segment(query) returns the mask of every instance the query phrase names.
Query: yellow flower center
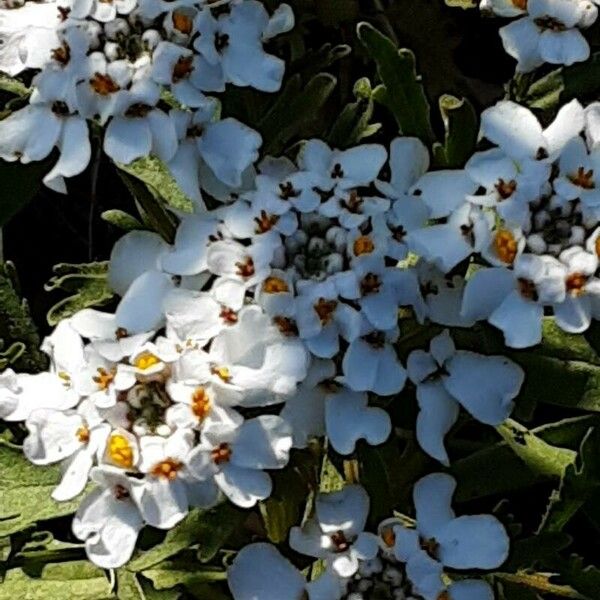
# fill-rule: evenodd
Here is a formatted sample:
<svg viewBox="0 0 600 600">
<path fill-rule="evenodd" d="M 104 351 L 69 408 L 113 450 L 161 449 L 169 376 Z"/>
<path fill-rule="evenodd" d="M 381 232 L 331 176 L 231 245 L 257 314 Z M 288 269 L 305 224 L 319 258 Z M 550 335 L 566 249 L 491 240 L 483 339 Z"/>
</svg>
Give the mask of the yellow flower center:
<svg viewBox="0 0 600 600">
<path fill-rule="evenodd" d="M 364 235 L 357 238 L 354 242 L 353 247 L 353 251 L 355 256 L 360 256 L 366 254 L 370 254 L 375 250 L 375 246 L 372 240 L 367 236 Z"/>
<path fill-rule="evenodd" d="M 199 386 L 194 392 L 192 396 L 191 409 L 194 415 L 202 422 L 207 417 L 211 410 L 211 403 L 205 389 Z"/>
<path fill-rule="evenodd" d="M 170 458 L 168 458 L 163 461 L 157 464 L 152 468 L 151 473 L 154 477 L 159 477 L 167 479 L 172 482 L 177 476 L 179 470 L 183 467 L 183 463 L 177 460 Z"/>
<path fill-rule="evenodd" d="M 161 362 L 159 358 L 153 354 L 149 352 L 144 352 L 137 356 L 133 362 L 135 367 L 141 370 L 147 370 Z"/>
<path fill-rule="evenodd" d="M 193 23 L 192 19 L 187 15 L 181 12 L 173 11 L 172 18 L 174 29 L 185 35 L 189 35 L 192 31 Z"/>
<path fill-rule="evenodd" d="M 336 300 L 327 300 L 323 298 L 319 298 L 318 302 L 314 305 L 314 309 L 319 317 L 322 325 L 326 325 L 331 322 L 338 303 Z"/>
<path fill-rule="evenodd" d="M 266 278 L 263 284 L 263 291 L 270 294 L 279 293 L 285 293 L 289 291 L 289 287 L 287 283 L 282 279 L 278 277 L 271 276 Z"/>
<path fill-rule="evenodd" d="M 114 379 L 116 374 L 116 369 L 112 369 L 108 371 L 101 367 L 97 368 L 97 375 L 92 378 L 94 382 L 98 385 L 99 389 L 103 391 L 107 390 Z"/>
<path fill-rule="evenodd" d="M 79 441 L 83 444 L 87 444 L 89 442 L 90 436 L 90 432 L 88 428 L 85 426 L 81 426 L 76 432 L 76 436 Z"/>
<path fill-rule="evenodd" d="M 115 433 L 110 436 L 108 443 L 108 454 L 113 463 L 122 468 L 131 468 L 133 465 L 133 450 L 127 438 L 121 434 Z"/>
<path fill-rule="evenodd" d="M 502 261 L 508 264 L 512 264 L 516 258 L 517 250 L 517 243 L 514 236 L 509 230 L 499 229 L 494 238 L 494 247 L 497 255 Z"/>
<path fill-rule="evenodd" d="M 230 445 L 226 443 L 222 443 L 213 449 L 211 453 L 211 457 L 214 463 L 218 465 L 229 462 L 232 454 L 232 451 Z"/>
</svg>

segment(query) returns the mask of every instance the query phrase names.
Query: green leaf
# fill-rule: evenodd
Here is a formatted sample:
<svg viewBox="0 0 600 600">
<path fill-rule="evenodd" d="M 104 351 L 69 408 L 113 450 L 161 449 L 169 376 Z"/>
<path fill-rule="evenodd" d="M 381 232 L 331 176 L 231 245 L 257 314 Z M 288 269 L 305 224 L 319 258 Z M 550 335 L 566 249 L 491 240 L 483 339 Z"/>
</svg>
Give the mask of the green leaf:
<svg viewBox="0 0 600 600">
<path fill-rule="evenodd" d="M 177 600 L 180 595 L 177 591 L 171 590 L 165 590 L 159 591 L 154 588 L 150 581 L 143 577 L 139 574 L 130 572 L 125 568 L 117 569 L 116 576 L 116 593 L 118 600 Z"/>
<path fill-rule="evenodd" d="M 26 96 L 31 93 L 31 89 L 29 88 L 22 82 L 16 78 L 12 77 L 5 73 L 0 72 L 0 90 L 11 94 L 17 96 Z"/>
<path fill-rule="evenodd" d="M 75 511 L 80 503 L 80 497 L 67 502 L 57 502 L 51 498 L 51 493 L 61 479 L 60 468 L 56 466 L 35 466 L 25 459 L 21 451 L 0 444 L 0 536 L 8 535 L 21 530 L 35 522 L 69 514 Z"/>
<path fill-rule="evenodd" d="M 327 141 L 331 146 L 342 149 L 355 145 L 365 138 L 376 133 L 380 128 L 382 124 L 370 122 L 373 115 L 374 107 L 372 96 L 371 84 L 367 78 L 363 78 L 355 83 L 354 91 L 357 101 L 346 105 L 334 123 L 328 136 Z"/>
<path fill-rule="evenodd" d="M 528 570 L 546 568 L 555 564 L 556 560 L 559 560 L 559 553 L 570 545 L 572 540 L 570 536 L 562 532 L 544 532 L 512 543 L 508 561 L 502 566 L 503 570 L 510 572 L 515 572 L 519 570 Z"/>
<path fill-rule="evenodd" d="M 478 7 L 478 0 L 445 0 L 445 3 L 449 6 L 455 8 L 470 9 Z"/>
<path fill-rule="evenodd" d="M 575 590 L 584 595 L 585 600 L 597 600 L 598 596 L 598 590 L 600 590 L 600 569 L 593 565 L 585 566 L 583 558 L 577 556 L 573 556 L 568 560 L 564 560 L 559 563 L 560 573 L 553 581 L 556 579 L 562 583 L 569 585 Z"/>
<path fill-rule="evenodd" d="M 202 584 L 207 584 L 224 581 L 226 578 L 226 571 L 223 569 L 217 569 L 186 561 L 166 561 L 154 567 L 143 572 L 144 577 L 150 578 L 156 590 L 168 590 L 180 585 L 191 590 Z"/>
<path fill-rule="evenodd" d="M 127 173 L 142 181 L 158 194 L 170 207 L 177 210 L 190 213 L 193 212 L 194 207 L 192 202 L 181 189 L 165 164 L 159 158 L 152 156 L 146 156 L 138 159 L 127 165 L 121 164 L 117 164 L 118 168 Z"/>
<path fill-rule="evenodd" d="M 312 77 L 304 86 L 300 74 L 291 77 L 273 105 L 260 121 L 257 128 L 261 133 L 265 142 L 263 152 L 267 154 L 280 154 L 291 139 L 296 136 L 301 135 L 307 124 L 313 121 L 335 88 L 337 81 L 333 75 L 326 73 L 320 73 Z"/>
<path fill-rule="evenodd" d="M 580 452 L 575 463 L 568 465 L 559 487 L 553 494 L 541 527 L 541 531 L 556 532 L 561 531 L 569 521 L 600 488 L 600 428 L 591 428 L 582 441 Z"/>
<path fill-rule="evenodd" d="M 120 229 L 126 231 L 141 230 L 146 229 L 136 218 L 122 210 L 116 209 L 113 209 L 102 212 L 101 217 L 103 220 Z"/>
<path fill-rule="evenodd" d="M 371 58 L 375 60 L 378 74 L 383 84 L 374 91 L 374 98 L 388 108 L 394 116 L 403 135 L 419 137 L 427 146 L 435 140 L 430 121 L 430 109 L 420 77 L 416 73 L 416 61 L 413 53 L 407 49 L 398 49 L 392 41 L 368 23 L 364 22 L 359 24 L 357 30 L 359 38 L 366 48 Z"/>
<path fill-rule="evenodd" d="M 54 266 L 53 270 L 55 274 L 45 286 L 45 291 L 54 291 L 58 290 L 72 294 L 55 304 L 47 314 L 47 320 L 50 325 L 54 326 L 63 319 L 71 316 L 83 308 L 105 305 L 115 296 L 108 286 L 107 276 L 108 268 L 108 261 L 91 263 L 75 264 L 62 263 Z"/>
<path fill-rule="evenodd" d="M 471 103 L 465 98 L 460 99 L 448 94 L 440 96 L 439 107 L 445 130 L 445 139 L 444 144 L 434 144 L 434 155 L 439 166 L 446 168 L 462 168 L 475 149 L 479 129 L 477 115 Z"/>
<path fill-rule="evenodd" d="M 9 570 L 0 586 L 0 600 L 13 600 L 19 598 L 30 600 L 66 599 L 71 600 L 114 600 L 110 584 L 103 571 L 86 561 L 73 561 L 68 563 L 56 564 L 48 564 L 43 568 L 41 577 L 37 578 L 29 577 L 20 569 Z"/>
<path fill-rule="evenodd" d="M 141 553 L 127 565 L 128 569 L 135 572 L 142 571 L 155 565 L 194 545 L 199 545 L 199 555 L 202 560 L 209 560 L 213 558 L 233 531 L 240 525 L 247 516 L 244 511 L 228 503 L 224 503 L 213 509 L 208 511 L 197 509 L 192 510 L 178 525 L 167 533 L 163 542 L 150 550 Z"/>
<path fill-rule="evenodd" d="M 14 215 L 36 196 L 42 184 L 42 179 L 50 169 L 50 160 L 25 164 L 17 162 L 6 162 L 0 159 L 0 227 L 4 226 Z"/>
</svg>

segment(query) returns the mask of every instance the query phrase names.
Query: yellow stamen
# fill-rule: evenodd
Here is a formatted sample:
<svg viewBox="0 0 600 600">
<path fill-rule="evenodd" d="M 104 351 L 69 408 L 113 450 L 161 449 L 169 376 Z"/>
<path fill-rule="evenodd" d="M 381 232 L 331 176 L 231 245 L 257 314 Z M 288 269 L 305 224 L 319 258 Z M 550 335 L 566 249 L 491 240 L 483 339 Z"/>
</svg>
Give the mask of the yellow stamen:
<svg viewBox="0 0 600 600">
<path fill-rule="evenodd" d="M 209 414 L 211 410 L 211 403 L 205 389 L 199 386 L 194 392 L 192 396 L 191 409 L 194 415 L 202 422 Z"/>
<path fill-rule="evenodd" d="M 117 433 L 113 433 L 110 437 L 108 443 L 108 455 L 114 464 L 123 468 L 131 468 L 133 465 L 133 450 L 128 439 L 124 435 Z"/>
<path fill-rule="evenodd" d="M 102 74 L 97 72 L 91 80 L 90 78 L 90 84 L 94 91 L 98 94 L 102 96 L 107 96 L 111 94 L 115 93 L 121 89 L 119 85 L 108 75 Z"/>
<path fill-rule="evenodd" d="M 81 426 L 76 432 L 76 436 L 79 441 L 84 444 L 88 444 L 90 437 L 90 433 L 89 429 L 85 426 Z"/>
<path fill-rule="evenodd" d="M 185 35 L 189 35 L 191 33 L 193 26 L 193 20 L 187 15 L 181 12 L 173 11 L 172 18 L 174 29 Z"/>
<path fill-rule="evenodd" d="M 220 445 L 213 449 L 211 453 L 211 457 L 214 463 L 218 465 L 229 462 L 231 457 L 232 453 L 231 447 L 226 443 L 221 443 Z"/>
<path fill-rule="evenodd" d="M 159 358 L 153 354 L 149 352 L 143 352 L 134 359 L 133 363 L 135 367 L 141 370 L 147 370 L 161 362 Z"/>
<path fill-rule="evenodd" d="M 354 242 L 353 247 L 353 251 L 355 256 L 360 256 L 366 254 L 370 254 L 375 250 L 375 246 L 372 240 L 367 236 L 364 235 L 357 238 Z"/>
<path fill-rule="evenodd" d="M 116 369 L 112 369 L 108 371 L 101 367 L 97 369 L 98 374 L 92 378 L 93 380 L 98 386 L 101 391 L 107 390 L 114 380 L 116 373 Z"/>
<path fill-rule="evenodd" d="M 178 471 L 182 468 L 183 464 L 179 461 L 171 458 L 168 458 L 163 461 L 155 465 L 151 470 L 151 474 L 155 477 L 159 477 L 167 479 L 172 482 L 177 477 Z"/>
<path fill-rule="evenodd" d="M 224 366 L 219 367 L 214 367 L 211 369 L 211 373 L 218 376 L 223 382 L 228 383 L 231 381 L 231 375 L 229 369 Z"/>
<path fill-rule="evenodd" d="M 499 258 L 504 262 L 508 264 L 512 264 L 516 258 L 518 246 L 515 238 L 511 231 L 499 229 L 494 238 L 494 247 Z"/>
<path fill-rule="evenodd" d="M 282 278 L 271 276 L 266 278 L 263 284 L 263 291 L 270 294 L 279 293 L 285 293 L 289 291 L 289 286 Z"/>
</svg>

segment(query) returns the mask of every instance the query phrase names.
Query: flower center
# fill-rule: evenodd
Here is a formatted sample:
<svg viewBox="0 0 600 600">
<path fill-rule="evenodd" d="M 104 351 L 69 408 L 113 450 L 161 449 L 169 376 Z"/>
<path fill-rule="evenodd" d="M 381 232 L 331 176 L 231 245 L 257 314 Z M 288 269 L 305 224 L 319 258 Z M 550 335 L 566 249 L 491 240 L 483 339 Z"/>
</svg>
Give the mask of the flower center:
<svg viewBox="0 0 600 600">
<path fill-rule="evenodd" d="M 130 493 L 129 492 L 124 486 L 120 485 L 116 485 L 113 489 L 113 494 L 116 500 L 124 500 L 130 497 Z"/>
<path fill-rule="evenodd" d="M 475 246 L 475 239 L 474 228 L 473 224 L 462 224 L 460 228 L 461 233 L 467 242 L 473 247 Z"/>
<path fill-rule="evenodd" d="M 560 21 L 554 17 L 550 16 L 546 16 L 544 17 L 537 18 L 533 21 L 537 26 L 543 29 L 558 32 L 566 31 L 567 27 Z"/>
<path fill-rule="evenodd" d="M 583 295 L 585 292 L 585 286 L 589 277 L 582 273 L 573 273 L 568 276 L 565 281 L 566 288 L 569 293 L 573 296 L 577 297 Z"/>
<path fill-rule="evenodd" d="M 237 312 L 230 308 L 224 307 L 220 313 L 220 317 L 227 323 L 232 325 L 238 322 L 238 317 Z"/>
<path fill-rule="evenodd" d="M 180 11 L 174 11 L 172 15 L 173 26 L 176 30 L 185 35 L 189 35 L 191 33 L 193 26 L 193 20 L 186 14 Z"/>
<path fill-rule="evenodd" d="M 526 10 L 527 8 L 527 0 L 511 0 L 513 5 L 517 8 L 521 10 Z"/>
<path fill-rule="evenodd" d="M 496 232 L 494 239 L 494 247 L 497 255 L 502 261 L 508 264 L 512 264 L 516 258 L 517 250 L 517 244 L 514 235 L 510 231 L 501 229 Z"/>
<path fill-rule="evenodd" d="M 375 247 L 373 242 L 370 237 L 364 235 L 357 238 L 354 242 L 353 247 L 353 251 L 356 256 L 360 256 L 366 254 L 370 254 L 374 251 Z"/>
<path fill-rule="evenodd" d="M 289 337 L 298 335 L 298 329 L 295 321 L 287 317 L 281 316 L 275 316 L 273 319 L 274 324 L 278 327 L 279 331 L 284 335 Z"/>
<path fill-rule="evenodd" d="M 108 454 L 113 463 L 122 468 L 131 468 L 133 465 L 133 450 L 127 438 L 121 434 L 115 433 L 110 436 L 108 443 Z"/>
<path fill-rule="evenodd" d="M 95 92 L 101 96 L 107 96 L 111 94 L 115 93 L 121 89 L 119 85 L 108 75 L 97 72 L 91 80 L 90 78 L 90 84 L 92 88 Z"/>
<path fill-rule="evenodd" d="M 584 189 L 589 190 L 595 188 L 594 175 L 594 170 L 592 169 L 586 171 L 584 167 L 579 167 L 575 175 L 569 175 L 569 178 L 572 183 Z"/>
<path fill-rule="evenodd" d="M 517 281 L 520 294 L 525 298 L 534 301 L 538 301 L 538 295 L 535 283 L 528 279 L 523 278 L 519 278 Z"/>
<path fill-rule="evenodd" d="M 318 302 L 314 305 L 314 309 L 319 317 L 322 326 L 324 326 L 330 323 L 332 319 L 338 303 L 336 300 L 327 300 L 323 298 L 319 298 Z"/>
<path fill-rule="evenodd" d="M 139 118 L 145 118 L 152 109 L 154 108 L 149 105 L 142 103 L 135 103 L 130 106 L 125 113 L 126 117 Z"/>
<path fill-rule="evenodd" d="M 211 373 L 218 376 L 224 383 L 229 383 L 232 377 L 228 368 L 224 366 L 219 367 L 215 366 L 211 368 Z"/>
<path fill-rule="evenodd" d="M 394 547 L 396 539 L 396 536 L 394 532 L 393 527 L 385 527 L 381 533 L 381 537 L 386 546 L 390 548 Z"/>
<path fill-rule="evenodd" d="M 69 374 L 64 371 L 57 372 L 57 376 L 63 381 L 63 386 L 67 388 L 71 387 L 71 378 Z"/>
<path fill-rule="evenodd" d="M 89 442 L 90 436 L 90 430 L 85 426 L 81 426 L 76 432 L 76 436 L 79 441 L 83 444 L 87 444 Z"/>
<path fill-rule="evenodd" d="M 115 338 L 116 340 L 120 340 L 128 337 L 129 335 L 128 331 L 124 328 L 120 327 L 115 331 Z"/>
<path fill-rule="evenodd" d="M 191 409 L 195 416 L 202 422 L 209 414 L 211 410 L 211 403 L 205 389 L 199 386 L 194 392 L 192 396 Z"/>
<path fill-rule="evenodd" d="M 67 116 L 71 113 L 66 103 L 61 101 L 55 101 L 52 105 L 52 109 L 53 113 L 59 116 Z"/>
<path fill-rule="evenodd" d="M 71 56 L 70 48 L 65 41 L 60 47 L 56 48 L 51 51 L 51 55 L 52 59 L 59 63 L 63 65 L 63 66 L 68 64 L 70 60 Z"/>
<path fill-rule="evenodd" d="M 268 232 L 275 226 L 279 219 L 279 216 L 275 215 L 270 215 L 266 213 L 266 211 L 262 210 L 259 217 L 255 217 L 254 220 L 257 225 L 255 231 L 257 234 L 264 233 Z"/>
<path fill-rule="evenodd" d="M 237 273 L 240 277 L 244 278 L 248 278 L 252 277 L 255 273 L 255 269 L 253 261 L 251 257 L 246 257 L 245 261 L 236 263 L 235 265 L 238 269 Z"/>
<path fill-rule="evenodd" d="M 137 356 L 133 362 L 135 367 L 141 370 L 147 370 L 160 363 L 161 362 L 159 358 L 153 354 L 149 352 L 144 352 Z"/>
<path fill-rule="evenodd" d="M 354 214 L 360 214 L 363 200 L 354 189 L 350 193 L 348 200 L 343 200 L 341 205 L 349 211 Z"/>
<path fill-rule="evenodd" d="M 173 68 L 172 77 L 173 83 L 176 83 L 186 78 L 191 74 L 194 69 L 193 62 L 193 56 L 181 56 L 175 64 Z"/>
<path fill-rule="evenodd" d="M 381 331 L 375 331 L 363 337 L 364 340 L 373 348 L 377 350 L 382 349 L 385 345 L 385 333 Z"/>
<path fill-rule="evenodd" d="M 343 531 L 340 530 L 330 535 L 330 539 L 334 546 L 335 552 L 340 553 L 345 551 L 349 549 L 351 543 L 347 539 Z"/>
<path fill-rule="evenodd" d="M 371 273 L 367 273 L 360 283 L 361 294 L 364 296 L 375 293 L 378 293 L 382 284 L 381 280 L 377 274 Z"/>
<path fill-rule="evenodd" d="M 225 443 L 221 443 L 220 445 L 214 448 L 211 452 L 211 457 L 214 463 L 218 465 L 224 464 L 229 462 L 232 454 L 232 450 L 229 444 Z"/>
<path fill-rule="evenodd" d="M 406 236 L 407 232 L 405 228 L 401 225 L 400 225 L 392 229 L 391 230 L 392 236 L 395 240 L 399 242 L 403 242 Z"/>
<path fill-rule="evenodd" d="M 286 281 L 280 278 L 273 276 L 271 276 L 266 278 L 263 284 L 263 292 L 270 294 L 281 293 L 285 293 L 289 292 L 289 287 Z"/>
<path fill-rule="evenodd" d="M 517 189 L 517 183 L 514 179 L 507 182 L 501 178 L 494 186 L 499 196 L 503 200 L 510 198 Z"/>
<path fill-rule="evenodd" d="M 333 168 L 331 175 L 332 178 L 343 178 L 344 176 L 344 172 L 342 168 L 340 163 L 336 163 Z"/>
<path fill-rule="evenodd" d="M 421 549 L 429 555 L 429 556 L 435 560 L 438 560 L 437 556 L 439 548 L 439 544 L 434 538 L 426 539 L 421 538 L 420 543 Z"/>
<path fill-rule="evenodd" d="M 439 595 L 437 600 L 451 600 L 451 598 L 448 592 L 446 590 Z"/>
<path fill-rule="evenodd" d="M 111 384 L 114 380 L 116 374 L 116 370 L 112 369 L 108 371 L 100 366 L 97 370 L 98 374 L 93 377 L 93 381 L 97 384 L 100 390 L 104 391 L 108 389 Z"/>
<path fill-rule="evenodd" d="M 163 461 L 157 464 L 152 468 L 151 473 L 154 477 L 158 477 L 166 479 L 172 482 L 177 476 L 179 470 L 183 467 L 183 463 L 175 459 L 168 458 Z"/>
<path fill-rule="evenodd" d="M 217 33 L 215 35 L 215 49 L 220 53 L 229 46 L 229 34 Z"/>
<path fill-rule="evenodd" d="M 299 191 L 295 190 L 291 182 L 280 183 L 279 186 L 280 192 L 279 197 L 284 200 L 287 200 L 299 196 Z"/>
</svg>

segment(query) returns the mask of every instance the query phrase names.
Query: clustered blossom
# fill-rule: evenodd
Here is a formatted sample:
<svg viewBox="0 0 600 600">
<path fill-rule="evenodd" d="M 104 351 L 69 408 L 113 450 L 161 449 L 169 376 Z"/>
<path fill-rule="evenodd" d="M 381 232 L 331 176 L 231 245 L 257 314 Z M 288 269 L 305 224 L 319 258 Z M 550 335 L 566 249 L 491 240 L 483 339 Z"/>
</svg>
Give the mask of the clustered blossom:
<svg viewBox="0 0 600 600">
<path fill-rule="evenodd" d="M 271 545 L 263 543 L 252 544 L 241 550 L 229 570 L 228 581 L 234 600 L 302 600 L 364 600 L 371 599 L 408 600 L 492 600 L 494 596 L 491 586 L 481 579 L 450 579 L 444 568 L 456 570 L 490 570 L 498 567 L 508 558 L 509 540 L 503 525 L 493 515 L 473 515 L 456 517 L 450 505 L 456 484 L 452 477 L 436 472 L 417 482 L 414 489 L 416 522 L 410 527 L 398 518 L 387 519 L 380 524 L 377 534 L 364 531 L 369 505 L 368 495 L 360 486 L 348 486 L 337 492 L 318 495 L 316 502 L 315 517 L 307 521 L 302 528 L 293 528 L 290 533 L 290 545 L 296 551 L 326 560 L 326 571 L 313 581 L 307 581 L 301 573 Z"/>
<path fill-rule="evenodd" d="M 506 52 L 517 60 L 517 72 L 527 73 L 546 63 L 561 65 L 568 65 L 587 60 L 590 55 L 590 49 L 587 41 L 581 31 L 594 24 L 598 16 L 598 2 L 587 0 L 481 0 L 480 9 L 504 17 L 515 18 L 512 22 L 500 29 L 500 35 Z"/>
<path fill-rule="evenodd" d="M 219 101 L 205 94 L 224 91 L 227 83 L 272 92 L 280 88 L 285 66 L 283 60 L 265 51 L 262 44 L 293 27 L 294 19 L 289 5 L 282 4 L 271 16 L 258 0 L 233 0 L 227 2 L 140 0 L 59 0 L 41 4 L 27 3 L 18 8 L 0 9 L 0 69 L 14 75 L 28 68 L 39 69 L 33 80 L 29 103 L 0 122 L 0 158 L 25 163 L 42 160 L 57 147 L 60 159 L 43 180 L 47 186 L 65 193 L 65 179 L 83 172 L 91 160 L 90 131 L 102 127 L 104 152 L 116 162 L 126 164 L 151 154 L 165 162 L 183 190 L 196 204 L 201 205 L 200 172 L 230 187 L 239 187 L 245 170 L 257 159 L 262 137 L 251 128 L 226 115 L 221 118 Z"/>
</svg>

